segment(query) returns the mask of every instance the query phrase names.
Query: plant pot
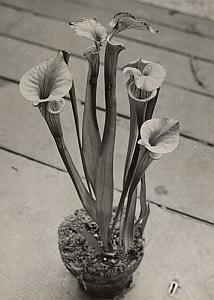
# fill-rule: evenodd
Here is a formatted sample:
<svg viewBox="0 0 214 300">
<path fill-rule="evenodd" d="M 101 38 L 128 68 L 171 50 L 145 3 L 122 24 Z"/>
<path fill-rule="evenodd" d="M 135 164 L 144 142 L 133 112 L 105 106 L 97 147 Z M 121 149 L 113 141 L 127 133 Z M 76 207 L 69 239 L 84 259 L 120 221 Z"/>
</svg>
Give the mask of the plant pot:
<svg viewBox="0 0 214 300">
<path fill-rule="evenodd" d="M 86 230 L 98 238 L 98 230 L 97 225 L 88 215 L 83 209 L 75 211 L 75 214 L 68 217 L 60 224 L 58 232 L 59 242 L 59 248 L 62 259 L 67 269 L 75 276 L 79 283 L 80 287 L 90 294 L 98 297 L 109 298 L 113 298 L 127 290 L 131 285 L 133 272 L 138 268 L 143 257 L 144 243 L 139 233 L 136 233 L 133 244 L 127 254 L 120 259 L 119 255 L 111 256 L 106 256 L 94 248 L 86 241 L 84 236 L 78 231 L 82 229 Z M 115 241 L 117 236 L 115 232 Z"/>
</svg>

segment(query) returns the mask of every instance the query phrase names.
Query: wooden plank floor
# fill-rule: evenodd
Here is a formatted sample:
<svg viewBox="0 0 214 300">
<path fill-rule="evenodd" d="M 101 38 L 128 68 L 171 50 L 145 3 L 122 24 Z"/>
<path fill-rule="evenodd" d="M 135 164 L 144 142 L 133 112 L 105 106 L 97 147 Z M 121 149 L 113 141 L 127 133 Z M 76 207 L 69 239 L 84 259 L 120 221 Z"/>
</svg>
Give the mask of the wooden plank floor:
<svg viewBox="0 0 214 300">
<path fill-rule="evenodd" d="M 92 300 L 79 290 L 76 282 L 63 267 L 57 248 L 57 228 L 63 217 L 69 215 L 79 204 L 76 194 L 69 181 L 67 174 L 16 155 L 0 150 L 2 177 L 6 179 L 0 183 L 1 193 L 1 240 L 0 259 L 1 264 L 0 277 L 0 293 L 1 299 L 8 300 L 53 300 Z M 213 235 L 213 227 L 170 212 L 151 205 L 151 215 L 146 232 L 146 251 L 144 260 L 135 276 L 135 286 L 123 299 L 127 300 L 144 299 L 170 300 L 172 297 L 168 295 L 169 284 L 176 279 L 180 287 L 174 299 L 189 300 L 213 299 L 214 294 L 213 283 L 213 270 L 211 262 L 214 254 Z M 47 185 L 49 188 L 47 197 Z"/>
<path fill-rule="evenodd" d="M 168 286 L 172 280 L 177 279 L 180 287 L 173 298 L 183 300 L 207 300 L 214 299 L 214 270 L 213 266 L 214 248 L 214 205 L 213 196 L 214 162 L 214 88 L 213 84 L 214 62 L 214 22 L 140 3 L 134 0 L 80 0 L 50 0 L 1 0 L 0 5 L 0 158 L 1 165 L 0 196 L 1 209 L 0 213 L 1 227 L 0 240 L 2 246 L 0 252 L 0 300 L 47 300 L 90 299 L 79 291 L 75 281 L 64 268 L 61 262 L 57 247 L 57 226 L 65 216 L 71 213 L 80 203 L 57 152 L 53 141 L 38 111 L 19 94 L 18 83 L 23 73 L 35 64 L 49 57 L 53 57 L 58 49 L 64 48 L 71 51 L 73 56 L 70 66 L 76 85 L 79 111 L 82 116 L 84 101 L 84 88 L 82 82 L 86 80 L 87 64 L 81 53 L 88 45 L 88 41 L 74 36 L 67 24 L 68 20 L 75 20 L 85 16 L 101 18 L 104 24 L 118 11 L 128 11 L 151 21 L 160 29 L 160 34 L 155 36 L 140 32 L 125 32 L 119 36 L 126 48 L 119 61 L 119 66 L 139 57 L 159 62 L 167 68 L 167 79 L 161 91 L 155 116 L 167 116 L 181 120 L 181 135 L 180 144 L 177 150 L 151 166 L 147 176 L 148 188 L 148 199 L 151 204 L 151 216 L 146 233 L 146 253 L 144 262 L 136 274 L 135 288 L 126 295 L 124 299 L 133 299 L 163 300 L 172 298 L 168 293 Z M 126 77 L 118 72 L 118 107 L 115 179 L 115 197 L 119 196 L 121 189 L 125 150 L 121 145 L 127 145 L 129 122 L 128 102 L 125 87 Z M 81 175 L 83 174 L 77 149 L 73 146 L 76 140 L 71 110 L 68 102 L 62 114 L 66 138 L 68 144 Z M 98 119 L 102 128 L 104 117 L 104 106 L 102 84 L 100 84 L 98 94 Z M 103 78 L 103 67 L 101 67 L 101 82 Z"/>
<path fill-rule="evenodd" d="M 214 125 L 212 121 L 214 110 L 214 103 L 212 98 L 199 94 L 196 92 L 193 93 L 185 89 L 170 86 L 165 84 L 162 89 L 160 95 L 160 100 L 157 107 L 156 115 L 169 115 L 180 120 L 181 124 L 181 129 L 184 134 L 200 140 L 214 144 L 214 134 L 213 136 Z M 4 53 L 0 59 L 2 73 L 5 77 L 18 82 L 19 79 L 28 68 L 42 60 L 55 55 L 54 51 L 40 46 L 27 43 L 4 37 L 0 37 L 0 42 L 2 46 L 2 53 Z M 85 88 L 82 88 L 82 79 L 86 79 L 86 75 L 87 65 L 86 61 L 81 58 L 72 58 L 71 65 L 71 70 L 79 70 L 79 72 L 72 72 L 78 92 L 79 100 L 84 101 Z M 124 86 L 127 79 L 120 71 L 118 74 L 118 112 L 124 116 L 129 115 L 128 101 L 124 100 L 128 98 Z M 100 85 L 98 92 L 98 104 L 100 107 L 104 107 L 104 103 L 102 85 Z M 207 117 L 202 119 L 200 115 L 206 115 Z M 103 76 L 103 72 L 101 72 L 101 81 Z M 20 61 L 24 62 L 20 65 Z"/>
<path fill-rule="evenodd" d="M 136 0 L 143 3 L 146 3 L 159 6 L 183 13 L 186 13 L 200 17 L 206 18 L 211 20 L 214 21 L 214 3 L 212 0 L 208 0 L 204 2 L 203 0 L 183 0 L 177 1 L 165 0 L 164 2 L 159 0 Z"/>
<path fill-rule="evenodd" d="M 213 155 L 213 148 L 195 141 L 181 137 L 179 146 L 177 150 L 152 165 L 148 173 L 148 198 L 157 203 L 209 221 L 214 223 L 214 218 L 213 214 L 214 206 L 212 192 L 212 175 L 214 172 L 214 165 L 209 163 L 212 159 Z M 45 162 L 60 168 L 64 168 L 60 158 L 56 150 L 55 145 L 43 120 L 38 112 L 27 101 L 22 100 L 22 96 L 18 93 L 17 86 L 11 83 L 1 87 L 5 99 L 2 99 L 2 112 L 0 113 L 3 132 L 1 142 L 1 146 L 34 158 L 45 163 Z M 115 152 L 116 165 L 115 170 L 121 170 L 116 172 L 115 183 L 116 190 L 121 190 L 122 182 L 122 173 L 126 151 L 129 124 L 128 120 L 122 117 L 118 117 L 117 126 L 116 154 Z M 76 140 L 75 136 L 72 132 L 70 124 L 73 128 L 72 113 L 68 102 L 66 108 L 62 113 L 65 135 L 74 160 L 80 169 L 80 159 L 76 147 L 74 147 Z M 99 111 L 98 117 L 100 125 L 103 126 L 104 116 L 104 111 Z M 81 116 L 83 111 L 83 107 L 80 103 L 78 107 Z M 164 187 L 164 193 L 158 192 L 160 186 Z M 198 173 L 196 178 L 191 175 Z M 10 121 L 13 115 L 13 122 Z M 124 148 L 120 146 L 124 144 Z"/>
</svg>

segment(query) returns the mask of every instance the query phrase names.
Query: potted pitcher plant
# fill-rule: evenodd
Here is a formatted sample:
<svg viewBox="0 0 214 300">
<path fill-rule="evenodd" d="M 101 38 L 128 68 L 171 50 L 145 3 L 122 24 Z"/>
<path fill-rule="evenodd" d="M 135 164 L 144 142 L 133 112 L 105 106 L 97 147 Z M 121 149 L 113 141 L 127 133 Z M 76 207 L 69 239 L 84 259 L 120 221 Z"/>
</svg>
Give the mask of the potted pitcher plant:
<svg viewBox="0 0 214 300">
<path fill-rule="evenodd" d="M 80 128 L 74 80 L 68 66 L 70 53 L 60 50 L 56 56 L 35 66 L 24 74 L 20 81 L 20 90 L 23 96 L 39 109 L 49 128 L 68 173 L 75 187 L 83 208 L 77 210 L 62 222 L 58 231 L 60 253 L 66 268 L 78 279 L 80 286 L 90 294 L 107 298 L 111 298 L 119 294 L 130 285 L 133 273 L 139 265 L 143 257 L 144 251 L 144 243 L 143 234 L 150 212 L 150 208 L 146 198 L 146 190 L 145 173 L 154 160 L 160 159 L 163 154 L 171 152 L 177 147 L 179 139 L 179 124 L 177 120 L 166 118 L 152 118 L 155 107 L 161 87 L 166 75 L 165 69 L 159 64 L 151 62 L 141 58 L 129 63 L 120 70 L 118 68 L 118 57 L 121 51 L 125 50 L 124 45 L 115 41 L 115 36 L 120 32 L 128 29 L 145 30 L 155 34 L 156 32 L 148 23 L 127 13 L 118 13 L 111 21 L 107 29 L 100 24 L 95 18 L 83 19 L 69 24 L 71 28 L 77 35 L 85 37 L 93 41 L 94 45 L 84 51 L 84 55 L 88 63 L 88 70 L 82 126 Z M 130 127 L 126 158 L 124 158 L 124 169 L 121 175 L 123 179 L 122 192 L 118 203 L 114 204 L 114 174 L 113 174 L 117 108 L 116 91 L 116 79 L 118 71 L 128 75 L 129 79 L 124 86 L 127 90 L 130 112 Z M 78 144 L 84 172 L 85 181 L 83 181 L 72 159 L 65 143 L 60 117 L 60 112 L 71 104 L 72 106 Z M 100 53 L 105 47 L 104 68 L 105 122 L 103 131 L 101 131 L 96 112 L 97 84 L 99 78 L 100 62 Z M 139 201 L 140 211 L 137 214 L 136 206 Z"/>
</svg>

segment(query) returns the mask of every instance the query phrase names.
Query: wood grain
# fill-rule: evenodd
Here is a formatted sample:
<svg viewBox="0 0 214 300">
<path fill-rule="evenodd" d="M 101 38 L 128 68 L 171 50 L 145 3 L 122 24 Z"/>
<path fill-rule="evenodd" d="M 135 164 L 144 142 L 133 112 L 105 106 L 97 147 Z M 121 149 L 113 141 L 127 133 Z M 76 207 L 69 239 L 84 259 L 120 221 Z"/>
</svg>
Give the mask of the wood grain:
<svg viewBox="0 0 214 300">
<path fill-rule="evenodd" d="M 170 116 L 180 121 L 182 132 L 193 137 L 210 143 L 214 143 L 214 125 L 213 121 L 214 109 L 214 104 L 213 100 L 207 97 L 192 93 L 188 91 L 167 85 L 164 85 L 161 90 L 156 113 L 156 116 Z M 46 59 L 55 55 L 55 51 L 47 49 L 37 46 L 10 39 L 4 37 L 0 37 L 1 48 L 2 54 L 0 58 L 0 63 L 1 67 L 0 71 L 0 75 L 19 81 L 22 75 L 32 66 Z M 70 67 L 75 83 L 77 91 L 77 96 L 80 100 L 84 100 L 87 65 L 87 61 L 72 56 L 71 60 Z M 118 104 L 118 112 L 126 116 L 129 116 L 129 108 L 125 86 L 127 78 L 119 71 L 118 76 L 117 98 Z M 98 86 L 98 106 L 104 108 L 103 87 L 103 67 L 101 67 L 100 74 L 100 80 Z M 207 116 L 205 118 L 201 116 Z"/>
<path fill-rule="evenodd" d="M 214 222 L 213 212 L 214 204 L 212 194 L 212 185 L 214 169 L 213 160 L 214 148 L 181 137 L 178 149 L 174 152 L 165 156 L 159 161 L 153 163 L 149 169 L 147 179 L 148 199 L 156 202 L 160 204 L 209 221 Z M 1 100 L 0 123 L 1 132 L 0 139 L 0 145 L 7 148 L 48 164 L 64 169 L 53 140 L 47 128 L 45 123 L 37 109 L 32 107 L 31 104 L 20 95 L 17 86 L 13 84 L 7 84 L 1 88 L 0 102 Z M 127 119 L 117 117 L 117 130 L 115 156 L 115 166 L 114 170 L 115 180 L 115 189 L 121 190 L 124 165 L 128 139 L 128 133 L 129 123 Z M 82 176 L 83 174 L 77 148 L 76 137 L 71 109 L 68 101 L 65 108 L 62 113 L 62 119 L 67 143 L 73 159 Z M 99 110 L 98 120 L 102 129 L 105 117 L 103 112 Z M 83 110 L 83 106 L 79 104 L 78 108 L 81 118 Z"/>
<path fill-rule="evenodd" d="M 16 299 L 41 300 L 53 299 L 58 300 L 91 300 L 86 294 L 81 292 L 75 280 L 65 269 L 59 255 L 57 243 L 57 227 L 64 217 L 69 215 L 79 206 L 79 202 L 66 174 L 6 152 L 0 151 L 2 171 L 1 175 L 8 180 L 0 181 L 1 199 L 1 208 L 0 215 L 1 229 L 0 236 L 2 245 L 0 259 L 0 298 L 6 300 Z M 213 239 L 213 228 L 190 219 L 174 214 L 151 205 L 151 212 L 145 235 L 146 239 L 145 254 L 142 264 L 135 274 L 134 288 L 129 291 L 124 297 L 125 300 L 143 299 L 158 300 L 167 300 L 173 298 L 167 294 L 171 280 L 176 280 L 180 285 L 174 297 L 180 300 L 193 300 L 210 299 L 214 298 L 213 279 L 213 267 L 211 263 L 214 254 Z"/>
</svg>

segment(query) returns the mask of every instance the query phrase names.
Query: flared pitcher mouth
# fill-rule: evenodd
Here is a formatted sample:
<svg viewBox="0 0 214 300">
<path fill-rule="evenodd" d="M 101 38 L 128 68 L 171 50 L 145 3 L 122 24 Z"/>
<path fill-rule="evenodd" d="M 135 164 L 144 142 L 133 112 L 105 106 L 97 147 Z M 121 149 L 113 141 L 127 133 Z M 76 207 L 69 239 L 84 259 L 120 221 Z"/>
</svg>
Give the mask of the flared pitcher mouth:
<svg viewBox="0 0 214 300">
<path fill-rule="evenodd" d="M 132 92 L 132 88 L 135 83 L 134 81 L 132 82 L 128 85 L 128 86 L 127 90 L 129 95 L 130 95 L 132 99 L 138 102 L 144 102 L 144 103 L 148 102 L 153 99 L 154 99 L 154 98 L 157 94 L 157 89 L 152 91 L 149 97 L 140 99 L 135 97 L 133 93 Z"/>
</svg>

